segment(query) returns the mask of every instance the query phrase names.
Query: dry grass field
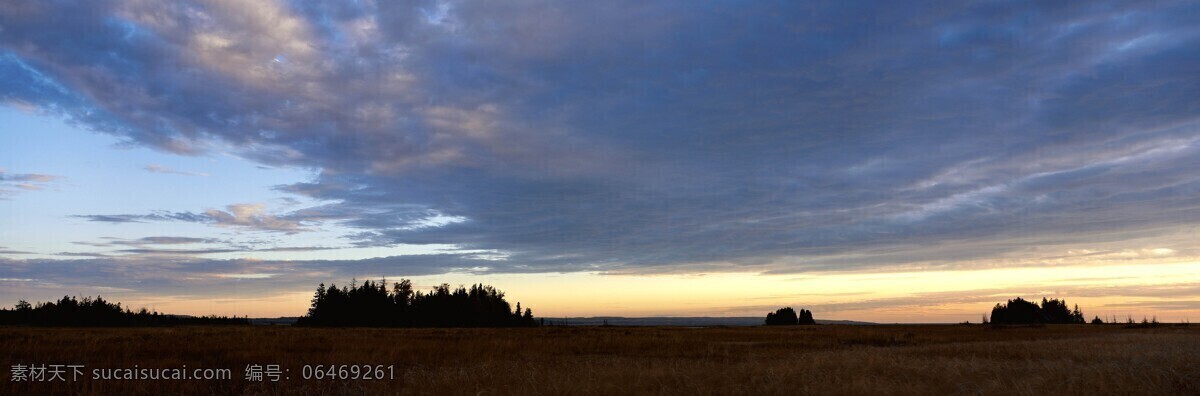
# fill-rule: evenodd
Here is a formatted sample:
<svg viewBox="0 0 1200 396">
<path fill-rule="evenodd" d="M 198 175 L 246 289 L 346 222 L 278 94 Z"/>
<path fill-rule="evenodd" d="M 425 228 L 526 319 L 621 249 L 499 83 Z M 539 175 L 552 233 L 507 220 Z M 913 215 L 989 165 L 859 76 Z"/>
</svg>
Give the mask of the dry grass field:
<svg viewBox="0 0 1200 396">
<path fill-rule="evenodd" d="M 148 328 L 128 329 L 0 328 L 0 358 L 6 370 L 0 394 L 76 393 L 81 394 L 563 394 L 868 394 L 872 395 L 949 394 L 1031 395 L 1036 394 L 1162 394 L 1200 395 L 1200 327 L 1125 328 L 1120 326 L 1073 325 L 995 329 L 974 325 L 923 325 L 865 326 L 824 325 L 783 328 L 677 328 L 555 327 L 516 329 L 313 329 L 276 326 Z M 73 382 L 11 382 L 11 364 L 83 364 L 86 376 L 95 368 L 180 368 L 231 368 L 232 380 L 80 380 Z M 301 380 L 304 364 L 393 364 L 395 380 L 377 381 Z M 246 364 L 279 364 L 289 378 L 276 382 L 255 382 L 244 379 Z"/>
</svg>

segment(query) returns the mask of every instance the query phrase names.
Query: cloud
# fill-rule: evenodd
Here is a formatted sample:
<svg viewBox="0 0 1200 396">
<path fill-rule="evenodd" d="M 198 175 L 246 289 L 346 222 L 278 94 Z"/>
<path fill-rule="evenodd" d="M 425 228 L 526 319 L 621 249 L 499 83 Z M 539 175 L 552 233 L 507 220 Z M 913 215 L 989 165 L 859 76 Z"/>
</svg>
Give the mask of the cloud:
<svg viewBox="0 0 1200 396">
<path fill-rule="evenodd" d="M 51 183 L 65 179 L 61 176 L 33 173 L 20 174 L 16 173 L 9 173 L 4 169 L 0 167 L 0 198 L 13 195 L 21 191 L 37 191 L 45 189 Z"/>
<path fill-rule="evenodd" d="M 172 174 L 190 176 L 197 176 L 206 177 L 210 176 L 206 173 L 185 171 L 180 171 L 172 169 L 168 167 L 156 164 L 150 164 L 144 167 L 144 169 L 149 172 L 154 173 Z"/>
<path fill-rule="evenodd" d="M 162 211 L 149 214 L 128 214 L 106 215 L 72 215 L 69 217 L 85 219 L 94 222 L 121 223 L 140 223 L 150 221 L 178 221 L 204 223 L 213 221 L 207 215 L 188 212 L 171 212 Z"/>
<path fill-rule="evenodd" d="M 1127 302 L 1107 304 L 1103 307 L 1118 310 L 1128 310 L 1160 312 L 1182 311 L 1184 312 L 1200 310 L 1200 300 L 1171 300 L 1167 301 L 1159 300 L 1135 300 Z"/>
<path fill-rule="evenodd" d="M 264 205 L 258 204 L 235 204 L 227 207 L 227 211 L 210 209 L 203 213 L 210 218 L 217 226 L 241 227 L 265 231 L 276 231 L 288 233 L 307 231 L 308 230 L 300 226 L 300 222 L 277 217 L 267 213 Z"/>
<path fill-rule="evenodd" d="M 259 231 L 268 231 L 292 234 L 310 230 L 302 225 L 303 219 L 279 217 L 267 212 L 264 204 L 234 204 L 226 207 L 226 210 L 208 209 L 202 213 L 162 211 L 148 214 L 85 215 L 72 215 L 71 217 L 84 219 L 95 222 L 122 223 L 138 223 L 152 221 L 178 221 L 210 224 L 222 227 L 244 228 Z"/>
<path fill-rule="evenodd" d="M 125 253 L 143 255 L 162 255 L 193 256 L 209 254 L 228 253 L 271 252 L 306 252 L 322 250 L 333 250 L 338 248 L 332 247 L 283 247 L 261 248 L 233 247 L 227 248 L 182 249 L 137 248 L 131 249 L 119 249 L 112 252 L 117 253 Z"/>
<path fill-rule="evenodd" d="M 167 249 L 145 248 L 135 248 L 133 249 L 120 249 L 113 252 L 118 253 L 127 253 L 147 255 L 171 255 L 190 256 L 206 254 L 227 253 L 240 252 L 245 251 L 240 249 L 217 248 L 205 249 Z"/>
<path fill-rule="evenodd" d="M 71 217 L 87 219 L 88 221 L 114 223 L 128 223 L 141 222 L 145 215 L 72 215 Z"/>
<path fill-rule="evenodd" d="M 190 244 L 211 242 L 211 239 L 203 238 L 182 237 L 160 236 L 154 237 L 145 237 L 130 241 L 120 241 L 127 244 L 138 245 L 148 244 L 161 245 Z"/>
<path fill-rule="evenodd" d="M 1048 251 L 1186 249 L 1200 219 L 1199 144 L 1200 82 L 1194 76 L 1200 33 L 1192 2 L 1045 4 L 752 3 L 636 2 L 557 3 L 268 1 L 251 5 L 226 3 L 90 2 L 85 6 L 19 0 L 0 11 L 0 102 L 25 104 L 133 143 L 187 156 L 222 149 L 265 165 L 320 169 L 319 178 L 278 189 L 325 202 L 315 209 L 272 215 L 263 206 L 242 204 L 201 212 L 79 216 L 100 222 L 191 221 L 236 228 L 297 234 L 329 221 L 353 228 L 352 238 L 363 247 L 437 243 L 504 253 L 496 272 L 599 271 L 626 273 L 746 270 L 780 273 L 1023 262 L 1034 266 Z"/>
<path fill-rule="evenodd" d="M 172 245 L 202 244 L 205 243 L 217 243 L 222 241 L 211 238 L 202 238 L 171 236 L 152 236 L 133 239 L 128 239 L 113 237 L 101 237 L 102 242 L 86 242 L 78 241 L 72 243 L 83 245 L 99 247 L 122 246 Z"/>
<path fill-rule="evenodd" d="M 23 260 L 0 258 L 0 283 L 7 279 L 21 279 L 30 284 L 19 287 L 10 284 L 0 298 L 29 299 L 60 297 L 63 289 L 97 292 L 96 288 L 108 288 L 101 294 L 108 296 L 116 288 L 127 294 L 158 296 L 188 296 L 194 298 L 228 298 L 232 296 L 268 296 L 312 290 L 318 283 L 345 282 L 353 278 L 368 279 L 407 277 L 470 271 L 474 269 L 506 264 L 459 254 L 445 254 L 387 257 L 359 260 L 219 260 L 173 255 L 155 255 L 59 259 L 31 259 Z M 248 274 L 273 274 L 269 277 L 243 276 Z"/>
<path fill-rule="evenodd" d="M 0 168 L 0 180 L 12 182 L 38 182 L 42 183 L 51 182 L 62 178 L 57 176 L 42 174 L 14 174 L 6 173 Z"/>
<path fill-rule="evenodd" d="M 110 237 L 103 237 L 96 241 L 76 241 L 71 243 L 78 245 L 106 249 L 102 251 L 82 252 L 61 252 L 56 255 L 71 257 L 118 257 L 124 259 L 135 259 L 141 257 L 155 257 L 196 258 L 204 255 L 230 253 L 304 252 L 308 252 L 341 249 L 341 247 L 323 246 L 278 246 L 276 243 L 252 239 L 231 240 L 227 239 L 168 236 L 152 236 L 133 239 Z M 0 254 L 5 251 L 0 248 Z"/>
</svg>

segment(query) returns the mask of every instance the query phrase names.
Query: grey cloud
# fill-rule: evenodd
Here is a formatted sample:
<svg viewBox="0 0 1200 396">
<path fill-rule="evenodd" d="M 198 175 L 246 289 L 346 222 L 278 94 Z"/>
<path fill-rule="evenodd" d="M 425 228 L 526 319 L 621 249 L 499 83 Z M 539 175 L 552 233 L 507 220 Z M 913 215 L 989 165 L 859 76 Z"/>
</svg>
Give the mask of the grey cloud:
<svg viewBox="0 0 1200 396">
<path fill-rule="evenodd" d="M 77 241 L 72 243 L 82 245 L 100 247 L 123 246 L 167 245 L 196 244 L 222 242 L 216 239 L 172 236 L 152 236 L 133 239 L 129 239 L 113 237 L 100 237 L 101 242 L 95 242 Z"/>
<path fill-rule="evenodd" d="M 102 253 L 76 252 L 59 252 L 54 254 L 55 256 L 70 257 L 76 257 L 99 258 L 104 258 L 111 257 L 111 255 Z"/>
<path fill-rule="evenodd" d="M 202 223 L 212 221 L 212 219 L 203 214 L 198 214 L 187 212 L 158 212 L 150 214 L 129 214 L 107 215 L 72 215 L 69 217 L 80 218 L 95 222 L 122 223 L 137 223 L 151 221 L 173 221 L 196 222 Z"/>
<path fill-rule="evenodd" d="M 338 249 L 331 247 L 283 247 L 261 248 L 229 247 L 227 248 L 180 249 L 143 248 L 123 249 L 114 250 L 113 253 L 126 253 L 144 255 L 168 255 L 191 256 L 224 253 L 268 252 L 301 252 Z"/>
<path fill-rule="evenodd" d="M 244 250 L 220 248 L 202 249 L 164 249 L 142 248 L 135 248 L 133 249 L 121 249 L 113 251 L 116 253 L 127 253 L 153 255 L 183 255 L 187 256 L 207 254 L 226 253 L 240 252 Z"/>
<path fill-rule="evenodd" d="M 321 168 L 318 179 L 278 188 L 328 204 L 278 216 L 248 205 L 197 213 L 80 216 L 94 222 L 191 221 L 294 234 L 327 220 L 356 228 L 353 236 L 360 245 L 444 243 L 507 254 L 507 262 L 488 266 L 491 271 L 565 271 L 664 272 L 747 269 L 775 273 L 869 269 L 931 261 L 951 267 L 979 259 L 1028 255 L 1030 245 L 1129 248 L 1130 241 L 1179 241 L 1200 218 L 1197 135 L 1200 82 L 1194 76 L 1200 32 L 1192 2 L 845 4 L 642 2 L 551 3 L 433 2 L 339 2 L 255 3 L 253 13 L 220 4 L 90 2 L 81 10 L 53 3 L 19 1 L 1 10 L 0 100 L 28 103 L 90 128 L 173 153 L 195 154 L 220 144 L 264 165 Z"/>
<path fill-rule="evenodd" d="M 361 260 L 313 260 L 291 261 L 253 260 L 217 260 L 166 255 L 150 256 L 20 260 L 0 258 L 0 283 L 7 279 L 28 279 L 31 284 L 48 285 L 45 289 L 35 289 L 29 284 L 9 285 L 0 291 L 0 299 L 10 300 L 23 299 L 35 300 L 61 297 L 62 290 L 97 290 L 104 287 L 111 291 L 101 293 L 106 296 L 118 290 L 127 295 L 162 296 L 184 296 L 200 298 L 260 297 L 313 290 L 318 283 L 345 283 L 354 277 L 361 280 L 391 277 L 433 275 L 454 271 L 471 271 L 490 266 L 503 266 L 507 263 L 480 259 L 460 254 L 386 257 Z M 243 276 L 254 274 L 271 274 L 261 278 Z"/>
<path fill-rule="evenodd" d="M 71 217 L 87 219 L 88 221 L 99 222 L 118 223 L 141 222 L 147 216 L 143 215 L 73 215 Z"/>
<path fill-rule="evenodd" d="M 294 219 L 277 216 L 267 212 L 265 205 L 257 204 L 235 204 L 226 206 L 226 210 L 208 209 L 202 213 L 161 211 L 148 214 L 86 215 L 72 215 L 71 217 L 85 219 L 96 222 L 122 223 L 160 221 L 176 221 L 213 224 L 217 226 L 242 228 L 261 231 L 280 232 L 290 234 L 307 231 L 302 222 L 306 219 Z"/>
<path fill-rule="evenodd" d="M 202 238 L 171 236 L 152 236 L 133 239 L 110 237 L 102 237 L 98 242 L 78 241 L 72 243 L 85 246 L 111 249 L 103 252 L 61 253 L 57 255 L 87 257 L 112 257 L 113 254 L 159 256 L 166 255 L 184 257 L 224 253 L 275 252 L 303 252 L 340 249 L 336 247 L 320 246 L 277 246 L 278 242 L 249 239 L 242 239 L 237 241 L 212 238 Z M 204 246 L 177 247 L 179 245 L 202 245 Z M 134 256 L 122 256 L 127 259 L 137 258 Z"/>
<path fill-rule="evenodd" d="M 154 244 L 158 245 L 169 244 L 188 244 L 212 242 L 212 239 L 204 238 L 181 237 L 163 236 L 158 236 L 154 237 L 145 237 L 130 241 L 119 241 L 123 243 L 139 245 L 144 244 Z"/>
</svg>

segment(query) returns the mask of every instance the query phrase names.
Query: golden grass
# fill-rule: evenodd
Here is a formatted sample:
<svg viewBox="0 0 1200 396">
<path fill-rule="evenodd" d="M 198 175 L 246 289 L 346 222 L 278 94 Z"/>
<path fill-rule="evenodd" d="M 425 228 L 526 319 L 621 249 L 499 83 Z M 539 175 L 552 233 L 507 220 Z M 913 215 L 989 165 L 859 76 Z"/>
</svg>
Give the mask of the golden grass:
<svg viewBox="0 0 1200 396">
<path fill-rule="evenodd" d="M 780 328 L 696 328 L 549 327 L 525 329 L 315 329 L 280 327 L 200 327 L 128 329 L 0 328 L 0 355 L 7 371 L 16 363 L 85 364 L 89 370 L 101 367 L 149 367 L 230 368 L 235 379 L 228 381 L 98 381 L 89 379 L 73 383 L 13 383 L 5 373 L 1 394 L 73 393 L 96 394 L 649 394 L 721 395 L 726 394 L 861 394 L 868 395 L 951 394 L 1019 395 L 1048 394 L 1200 394 L 1200 326 L 1127 329 L 1119 326 L 1073 325 L 996 329 L 979 326 L 941 325 L 851 326 L 827 325 Z M 395 364 L 395 381 L 324 381 L 298 379 L 304 364 Z M 245 364 L 274 364 L 289 369 L 290 381 L 255 383 L 243 380 Z"/>
</svg>

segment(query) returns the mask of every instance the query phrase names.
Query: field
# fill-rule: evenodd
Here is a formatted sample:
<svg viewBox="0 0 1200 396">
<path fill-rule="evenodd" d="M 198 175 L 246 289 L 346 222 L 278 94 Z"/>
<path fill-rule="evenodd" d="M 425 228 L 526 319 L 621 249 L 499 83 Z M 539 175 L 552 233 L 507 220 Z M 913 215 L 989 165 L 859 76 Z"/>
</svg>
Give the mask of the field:
<svg viewBox="0 0 1200 396">
<path fill-rule="evenodd" d="M 1200 327 L 1127 328 L 1120 326 L 1072 325 L 994 329 L 976 325 L 911 325 L 877 326 L 824 325 L 820 326 L 720 328 L 566 327 L 511 329 L 315 329 L 278 326 L 99 329 L 0 327 L 0 357 L 6 370 L 0 394 L 78 393 L 91 394 L 747 394 L 1200 394 Z M 232 380 L 91 380 L 93 368 L 134 368 L 228 368 Z M 303 366 L 334 364 L 392 365 L 393 380 L 303 380 Z M 17 364 L 82 364 L 85 378 L 66 382 L 12 382 L 12 366 Z M 284 371 L 279 382 L 245 380 L 246 365 L 278 364 Z"/>
</svg>

